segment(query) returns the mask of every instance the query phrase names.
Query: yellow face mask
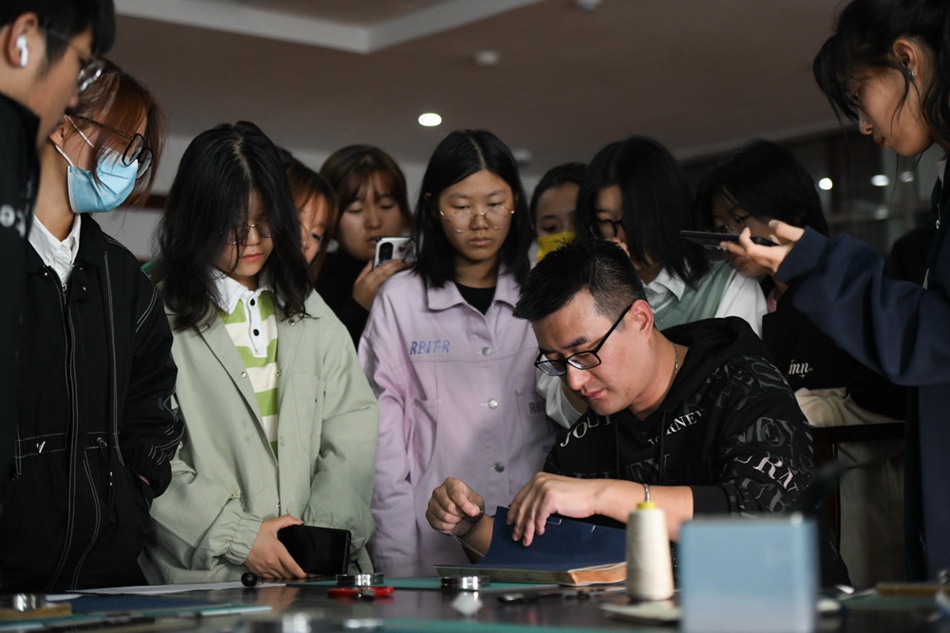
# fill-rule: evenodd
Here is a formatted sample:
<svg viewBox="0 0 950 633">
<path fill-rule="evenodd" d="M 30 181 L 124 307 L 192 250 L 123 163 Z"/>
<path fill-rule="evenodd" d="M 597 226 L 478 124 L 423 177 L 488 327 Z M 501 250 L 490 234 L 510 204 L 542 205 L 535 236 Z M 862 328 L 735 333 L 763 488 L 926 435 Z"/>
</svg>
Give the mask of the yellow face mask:
<svg viewBox="0 0 950 633">
<path fill-rule="evenodd" d="M 571 243 L 575 238 L 575 233 L 571 231 L 549 235 L 541 236 L 535 239 L 538 243 L 539 247 L 537 256 L 537 260 L 540 261 L 549 253 L 561 247 Z"/>
</svg>

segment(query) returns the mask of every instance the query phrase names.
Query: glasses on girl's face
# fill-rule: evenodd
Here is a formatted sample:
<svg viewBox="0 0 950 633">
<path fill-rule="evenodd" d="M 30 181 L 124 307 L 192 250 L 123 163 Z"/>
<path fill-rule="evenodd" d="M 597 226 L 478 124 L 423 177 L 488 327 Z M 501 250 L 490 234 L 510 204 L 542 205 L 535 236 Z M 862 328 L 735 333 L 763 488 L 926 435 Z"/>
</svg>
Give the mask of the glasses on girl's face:
<svg viewBox="0 0 950 633">
<path fill-rule="evenodd" d="M 254 230 L 259 239 L 268 239 L 272 237 L 272 230 L 267 220 L 261 220 L 255 223 L 233 226 L 231 232 L 231 238 L 227 243 L 231 245 L 242 245 L 246 244 L 252 230 Z"/>
<path fill-rule="evenodd" d="M 595 218 L 595 222 L 590 228 L 591 236 L 596 239 L 610 240 L 621 236 L 624 229 L 622 220 L 615 220 L 608 218 Z"/>
<path fill-rule="evenodd" d="M 564 376 L 567 372 L 568 365 L 580 370 L 590 370 L 600 365 L 602 361 L 597 354 L 634 304 L 630 304 L 620 315 L 595 348 L 573 354 L 565 358 L 555 360 L 547 359 L 542 352 L 533 364 L 544 373 L 551 376 Z"/>
<path fill-rule="evenodd" d="M 752 215 L 750 212 L 743 215 L 738 215 L 734 212 L 738 207 L 733 207 L 725 212 L 727 219 L 724 220 L 718 217 L 714 217 L 714 221 L 722 222 L 713 228 L 718 233 L 737 235 L 741 233 L 746 227 L 746 222 Z"/>
<path fill-rule="evenodd" d="M 76 51 L 77 57 L 80 63 L 80 68 L 77 74 L 77 92 L 81 94 L 87 90 L 101 75 L 104 69 L 105 65 L 104 61 L 94 56 L 88 57 L 66 37 L 52 30 L 46 30 L 47 35 L 51 36 Z"/>
<path fill-rule="evenodd" d="M 452 207 L 447 211 L 439 209 L 440 216 L 446 221 L 455 232 L 460 233 L 475 230 L 480 227 L 471 228 L 474 220 L 479 217 L 485 220 L 489 227 L 494 230 L 500 230 L 505 218 L 510 217 L 515 211 L 507 207 L 502 203 L 488 203 L 481 213 L 474 212 L 472 206 L 467 205 Z"/>
<path fill-rule="evenodd" d="M 129 135 L 95 120 L 82 116 L 72 115 L 72 118 L 80 120 L 95 126 L 107 133 L 128 140 L 128 143 L 122 155 L 122 160 L 125 165 L 131 165 L 134 161 L 138 161 L 136 179 L 141 178 L 150 168 L 152 163 L 153 157 L 151 150 L 146 146 L 144 137 L 140 134 Z"/>
</svg>

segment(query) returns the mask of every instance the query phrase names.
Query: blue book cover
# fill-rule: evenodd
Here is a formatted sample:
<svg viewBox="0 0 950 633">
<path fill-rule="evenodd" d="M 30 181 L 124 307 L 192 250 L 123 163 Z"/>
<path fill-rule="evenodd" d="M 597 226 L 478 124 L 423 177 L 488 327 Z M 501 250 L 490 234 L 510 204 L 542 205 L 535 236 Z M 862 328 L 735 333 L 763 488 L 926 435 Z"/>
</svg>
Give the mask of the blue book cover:
<svg viewBox="0 0 950 633">
<path fill-rule="evenodd" d="M 499 506 L 495 516 L 490 547 L 484 558 L 478 563 L 470 565 L 437 565 L 436 569 L 442 575 L 471 574 L 488 574 L 494 582 L 554 582 L 562 584 L 578 585 L 621 581 L 625 579 L 626 567 L 625 563 L 626 533 L 624 529 L 596 525 L 555 515 L 547 520 L 544 535 L 536 535 L 531 545 L 527 547 L 512 538 L 513 527 L 506 522 L 508 507 Z"/>
</svg>

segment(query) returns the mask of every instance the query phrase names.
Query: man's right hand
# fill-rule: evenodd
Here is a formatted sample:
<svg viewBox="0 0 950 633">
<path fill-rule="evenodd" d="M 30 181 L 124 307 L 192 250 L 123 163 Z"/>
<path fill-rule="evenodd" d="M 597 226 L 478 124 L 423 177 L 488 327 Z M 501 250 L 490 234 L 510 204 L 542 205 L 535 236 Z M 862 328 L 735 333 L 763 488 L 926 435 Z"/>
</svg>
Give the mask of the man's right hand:
<svg viewBox="0 0 950 633">
<path fill-rule="evenodd" d="M 460 480 L 453 478 L 447 478 L 443 483 L 433 491 L 426 512 L 426 517 L 430 525 L 437 531 L 461 537 L 466 536 L 483 515 L 485 504 L 481 496 Z"/>
</svg>

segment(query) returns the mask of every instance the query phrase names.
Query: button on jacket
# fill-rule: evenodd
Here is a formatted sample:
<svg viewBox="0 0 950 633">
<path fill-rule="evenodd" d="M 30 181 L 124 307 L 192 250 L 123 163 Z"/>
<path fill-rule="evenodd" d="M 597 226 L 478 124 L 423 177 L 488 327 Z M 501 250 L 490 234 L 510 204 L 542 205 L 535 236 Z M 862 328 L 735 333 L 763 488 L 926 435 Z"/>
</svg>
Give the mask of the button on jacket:
<svg viewBox="0 0 950 633">
<path fill-rule="evenodd" d="M 467 562 L 458 544 L 429 527 L 424 515 L 431 492 L 448 476 L 459 477 L 485 498 L 487 513 L 493 514 L 497 505 L 507 505 L 522 486 L 540 470 L 553 441 L 554 427 L 544 413 L 544 404 L 535 387 L 534 361 L 539 349 L 529 322 L 512 317 L 518 293 L 517 281 L 507 273 L 499 276 L 493 301 L 484 315 L 466 302 L 452 282 L 441 288 L 427 288 L 415 272 L 396 274 L 381 287 L 359 346 L 361 364 L 380 403 L 380 434 L 373 502 L 377 531 L 371 551 L 379 571 L 404 576 L 434 574 L 432 564 Z"/>
</svg>

